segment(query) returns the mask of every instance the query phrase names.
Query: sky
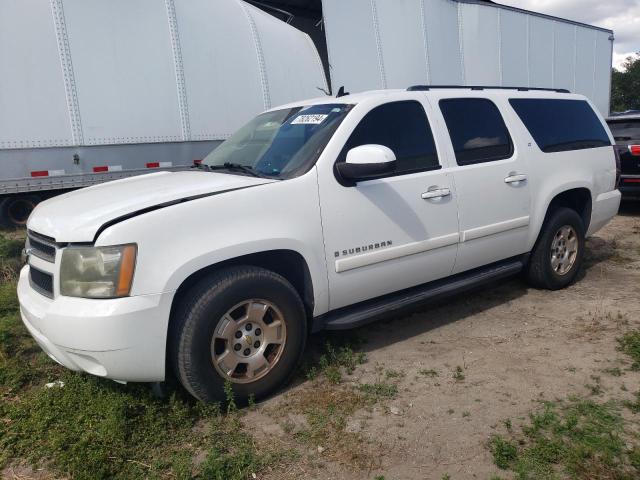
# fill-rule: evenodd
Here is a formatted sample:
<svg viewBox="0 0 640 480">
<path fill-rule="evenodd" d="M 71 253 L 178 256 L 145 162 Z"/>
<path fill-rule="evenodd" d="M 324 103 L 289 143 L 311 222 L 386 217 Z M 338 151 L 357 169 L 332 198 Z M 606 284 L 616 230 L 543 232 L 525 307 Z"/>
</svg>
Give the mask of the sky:
<svg viewBox="0 0 640 480">
<path fill-rule="evenodd" d="M 613 65 L 619 67 L 626 57 L 640 51 L 640 0 L 494 0 L 498 3 L 556 16 L 576 21 L 603 27 L 613 30 L 615 34 Z"/>
</svg>

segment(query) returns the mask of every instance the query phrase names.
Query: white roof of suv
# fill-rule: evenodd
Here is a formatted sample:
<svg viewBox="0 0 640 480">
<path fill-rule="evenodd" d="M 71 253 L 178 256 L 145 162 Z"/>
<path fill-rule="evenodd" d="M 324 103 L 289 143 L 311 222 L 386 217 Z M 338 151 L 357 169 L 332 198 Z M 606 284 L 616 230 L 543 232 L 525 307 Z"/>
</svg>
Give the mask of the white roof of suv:
<svg viewBox="0 0 640 480">
<path fill-rule="evenodd" d="M 526 97 L 531 98 L 585 98 L 581 95 L 572 93 L 566 90 L 519 87 L 469 86 L 414 86 L 407 89 L 396 89 L 374 90 L 344 95 L 339 97 L 325 96 L 300 101 L 278 106 L 271 110 L 298 107 L 302 105 L 308 106 L 331 103 L 342 104 L 356 104 L 377 97 L 387 97 L 391 98 L 399 94 L 414 91 L 447 93 L 459 97 L 470 97 L 489 94 L 493 96 L 506 96 L 510 98 Z"/>
</svg>

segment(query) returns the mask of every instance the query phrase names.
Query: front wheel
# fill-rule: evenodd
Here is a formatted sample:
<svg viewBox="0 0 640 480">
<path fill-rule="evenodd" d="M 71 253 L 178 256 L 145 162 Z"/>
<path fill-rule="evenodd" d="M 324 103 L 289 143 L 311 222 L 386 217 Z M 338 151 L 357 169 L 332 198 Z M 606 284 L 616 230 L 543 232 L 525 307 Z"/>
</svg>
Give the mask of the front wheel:
<svg viewBox="0 0 640 480">
<path fill-rule="evenodd" d="M 290 379 L 303 352 L 306 338 L 306 317 L 304 307 L 296 291 L 288 281 L 276 273 L 256 267 L 230 267 L 206 277 L 189 291 L 177 310 L 172 322 L 170 349 L 176 375 L 187 390 L 202 402 L 225 401 L 224 384 L 229 381 L 236 401 L 244 403 L 252 396 L 258 399 L 263 398 L 276 390 Z"/>
<path fill-rule="evenodd" d="M 535 287 L 555 290 L 563 288 L 571 284 L 575 279 L 581 268 L 584 254 L 585 240 L 585 229 L 582 219 L 574 210 L 567 208 L 557 208 L 550 213 L 544 224 L 539 238 L 532 252 L 526 271 L 527 280 Z"/>
</svg>

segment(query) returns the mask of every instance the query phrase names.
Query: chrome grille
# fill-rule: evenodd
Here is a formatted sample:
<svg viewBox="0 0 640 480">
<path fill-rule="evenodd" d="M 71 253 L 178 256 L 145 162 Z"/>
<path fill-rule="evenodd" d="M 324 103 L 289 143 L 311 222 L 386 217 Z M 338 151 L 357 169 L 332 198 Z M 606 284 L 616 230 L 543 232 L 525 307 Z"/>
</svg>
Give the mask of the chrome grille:
<svg viewBox="0 0 640 480">
<path fill-rule="evenodd" d="M 26 245 L 28 253 L 33 255 L 43 260 L 53 263 L 55 262 L 56 254 L 56 244 L 55 239 L 42 235 L 41 235 L 29 230 L 27 234 L 27 245 Z"/>
<path fill-rule="evenodd" d="M 30 275 L 30 283 L 32 288 L 46 297 L 53 298 L 53 275 L 42 271 L 30 265 L 29 271 Z"/>
</svg>

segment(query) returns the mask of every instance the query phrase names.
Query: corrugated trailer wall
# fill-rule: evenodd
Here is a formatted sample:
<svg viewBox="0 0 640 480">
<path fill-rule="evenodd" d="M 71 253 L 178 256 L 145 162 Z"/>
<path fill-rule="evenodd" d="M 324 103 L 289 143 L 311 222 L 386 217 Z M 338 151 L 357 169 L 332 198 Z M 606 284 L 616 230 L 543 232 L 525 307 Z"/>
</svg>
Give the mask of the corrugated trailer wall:
<svg viewBox="0 0 640 480">
<path fill-rule="evenodd" d="M 257 113 L 278 105 L 316 96 L 328 88 L 321 59 L 308 35 L 241 0 L 0 0 L 0 221 L 7 218 L 8 202 L 20 205 L 19 194 L 76 188 L 158 170 L 190 168 Z M 24 201 L 32 206 L 34 196 Z"/>
<path fill-rule="evenodd" d="M 0 0 L 0 149 L 111 145 L 214 140 L 224 140 L 255 114 L 276 105 L 319 95 L 318 88 L 326 89 L 323 66 L 314 45 L 307 35 L 241 0 Z"/>
<path fill-rule="evenodd" d="M 485 5 L 471 1 L 429 0 L 323 0 L 332 84 L 334 89 L 343 85 L 352 92 L 378 88 L 404 88 L 412 84 L 489 85 L 565 88 L 588 96 L 606 116 L 609 112 L 610 78 L 612 59 L 612 32 L 602 29 L 495 5 Z"/>
</svg>

